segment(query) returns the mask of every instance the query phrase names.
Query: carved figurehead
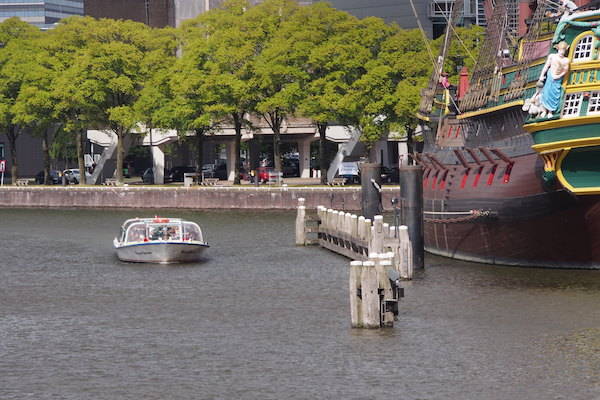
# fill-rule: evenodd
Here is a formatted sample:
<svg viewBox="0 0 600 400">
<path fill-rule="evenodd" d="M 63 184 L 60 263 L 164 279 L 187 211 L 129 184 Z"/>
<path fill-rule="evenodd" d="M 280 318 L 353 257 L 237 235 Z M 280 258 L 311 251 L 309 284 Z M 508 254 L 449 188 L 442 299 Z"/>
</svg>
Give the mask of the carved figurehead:
<svg viewBox="0 0 600 400">
<path fill-rule="evenodd" d="M 557 52 L 549 55 L 538 79 L 536 92 L 531 98 L 526 100 L 522 110 L 527 111 L 534 118 L 550 118 L 559 108 L 562 95 L 562 82 L 563 78 L 569 70 L 570 61 L 566 54 L 569 45 L 565 41 L 561 41 L 555 46 Z"/>
</svg>

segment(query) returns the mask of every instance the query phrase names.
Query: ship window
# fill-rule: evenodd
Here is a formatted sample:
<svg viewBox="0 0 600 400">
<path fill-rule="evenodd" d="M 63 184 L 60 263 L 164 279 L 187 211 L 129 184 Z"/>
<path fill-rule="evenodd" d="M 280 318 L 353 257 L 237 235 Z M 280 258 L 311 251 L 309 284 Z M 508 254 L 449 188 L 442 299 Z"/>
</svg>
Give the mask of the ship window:
<svg viewBox="0 0 600 400">
<path fill-rule="evenodd" d="M 592 35 L 585 36 L 578 42 L 574 52 L 573 59 L 578 61 L 589 60 L 591 57 L 592 51 L 593 39 Z"/>
<path fill-rule="evenodd" d="M 587 113 L 590 114 L 600 114 L 600 92 L 596 91 L 597 92 L 592 92 L 590 93 L 588 109 Z"/>
<path fill-rule="evenodd" d="M 562 115 L 564 117 L 574 117 L 579 116 L 580 109 L 582 101 L 582 93 L 572 93 L 565 96 L 565 97 Z"/>
</svg>

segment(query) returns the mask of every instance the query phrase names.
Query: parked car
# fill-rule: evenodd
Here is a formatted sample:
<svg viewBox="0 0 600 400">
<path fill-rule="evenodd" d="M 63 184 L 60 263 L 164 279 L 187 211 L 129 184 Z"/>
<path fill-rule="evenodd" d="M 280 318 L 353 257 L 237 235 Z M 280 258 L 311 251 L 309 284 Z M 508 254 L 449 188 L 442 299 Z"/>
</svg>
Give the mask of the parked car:
<svg viewBox="0 0 600 400">
<path fill-rule="evenodd" d="M 342 162 L 338 170 L 338 176 L 341 178 L 345 178 L 347 183 L 352 184 L 356 184 L 360 183 L 360 173 L 359 169 L 358 162 Z"/>
<path fill-rule="evenodd" d="M 147 168 L 142 175 L 142 182 L 145 184 L 154 184 L 154 177 L 153 168 Z"/>
<path fill-rule="evenodd" d="M 300 176 L 299 160 L 298 159 L 290 158 L 284 158 L 282 161 L 282 168 L 283 176 L 286 177 L 296 177 Z"/>
<path fill-rule="evenodd" d="M 173 168 L 166 174 L 165 179 L 166 182 L 183 182 L 184 180 L 184 174 L 187 173 L 193 173 L 197 171 L 194 167 L 186 166 L 178 166 Z"/>
<path fill-rule="evenodd" d="M 80 170 L 78 169 L 67 169 L 62 172 L 65 178 L 65 179 L 68 184 L 78 184 L 80 181 Z M 85 174 L 86 178 L 92 177 L 91 176 L 86 170 Z"/>
<path fill-rule="evenodd" d="M 227 166 L 224 162 L 219 164 L 204 164 L 202 170 L 203 176 L 206 178 L 217 178 L 221 180 L 227 180 L 228 178 L 227 170 Z"/>
<path fill-rule="evenodd" d="M 274 168 L 270 167 L 258 167 L 257 169 L 257 173 L 258 179 L 260 183 L 264 183 L 268 182 L 270 173 L 274 172 Z"/>
<path fill-rule="evenodd" d="M 391 168 L 387 167 L 382 167 L 381 172 L 381 179 L 382 183 L 399 183 L 399 168 L 395 167 Z"/>
<path fill-rule="evenodd" d="M 50 170 L 49 173 L 49 184 L 60 184 L 62 180 L 62 176 L 59 170 Z M 40 171 L 35 177 L 36 183 L 40 184 L 44 184 L 44 171 Z"/>
</svg>

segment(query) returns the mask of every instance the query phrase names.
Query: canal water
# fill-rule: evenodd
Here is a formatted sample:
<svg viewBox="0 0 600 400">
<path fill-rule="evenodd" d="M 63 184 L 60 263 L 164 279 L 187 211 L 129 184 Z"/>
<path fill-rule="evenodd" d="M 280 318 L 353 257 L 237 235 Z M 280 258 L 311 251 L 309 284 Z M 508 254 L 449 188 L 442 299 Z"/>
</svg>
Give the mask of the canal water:
<svg viewBox="0 0 600 400">
<path fill-rule="evenodd" d="M 187 218 L 200 223 L 211 246 L 203 263 L 166 266 L 119 263 L 112 250 L 112 240 L 124 218 L 153 215 L 153 211 L 109 210 L 0 210 L 0 399 L 475 399 L 600 399 L 600 271 L 570 271 L 499 267 L 459 262 L 428 256 L 426 269 L 404 285 L 406 295 L 394 328 L 379 330 L 351 330 L 348 293 L 348 260 L 316 247 L 294 247 L 294 213 L 283 213 L 162 211 L 160 215 Z"/>
</svg>

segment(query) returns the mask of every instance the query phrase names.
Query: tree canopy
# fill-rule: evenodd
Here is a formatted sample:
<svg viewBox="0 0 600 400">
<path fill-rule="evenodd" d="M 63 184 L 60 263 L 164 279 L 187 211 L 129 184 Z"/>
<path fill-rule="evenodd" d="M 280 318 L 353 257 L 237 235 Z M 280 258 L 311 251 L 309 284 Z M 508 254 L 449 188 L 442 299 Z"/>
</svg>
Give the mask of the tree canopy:
<svg viewBox="0 0 600 400">
<path fill-rule="evenodd" d="M 274 132 L 274 160 L 276 168 L 281 169 L 279 147 L 282 124 L 290 117 L 305 117 L 313 120 L 324 142 L 327 125 L 334 123 L 356 127 L 368 149 L 396 126 L 409 133 L 415 127 L 420 88 L 426 85 L 433 66 L 426 46 L 439 47 L 442 39 L 426 43 L 419 31 L 402 29 L 377 18 L 358 19 L 323 2 L 301 7 L 292 0 L 267 0 L 255 6 L 244 0 L 227 0 L 221 6 L 184 23 L 180 28 L 155 29 L 133 21 L 98 20 L 88 17 L 71 17 L 61 22 L 56 29 L 45 33 L 13 17 L 0 24 L 0 127 L 15 139 L 23 128 L 42 131 L 50 127 L 61 130 L 59 145 L 69 136 L 78 145 L 81 168 L 83 164 L 81 140 L 86 129 L 98 128 L 112 131 L 118 140 L 116 177 L 121 181 L 126 139 L 133 133 L 143 134 L 137 127 L 175 129 L 183 133 L 195 131 L 200 147 L 202 137 L 215 129 L 233 125 L 236 132 L 236 153 L 239 159 L 242 127 L 249 124 L 249 115 L 261 116 Z M 454 82 L 461 66 L 472 68 L 483 30 L 475 28 L 455 28 L 461 39 L 453 41 L 445 68 Z M 235 164 L 236 183 L 239 179 L 239 162 Z"/>
</svg>

